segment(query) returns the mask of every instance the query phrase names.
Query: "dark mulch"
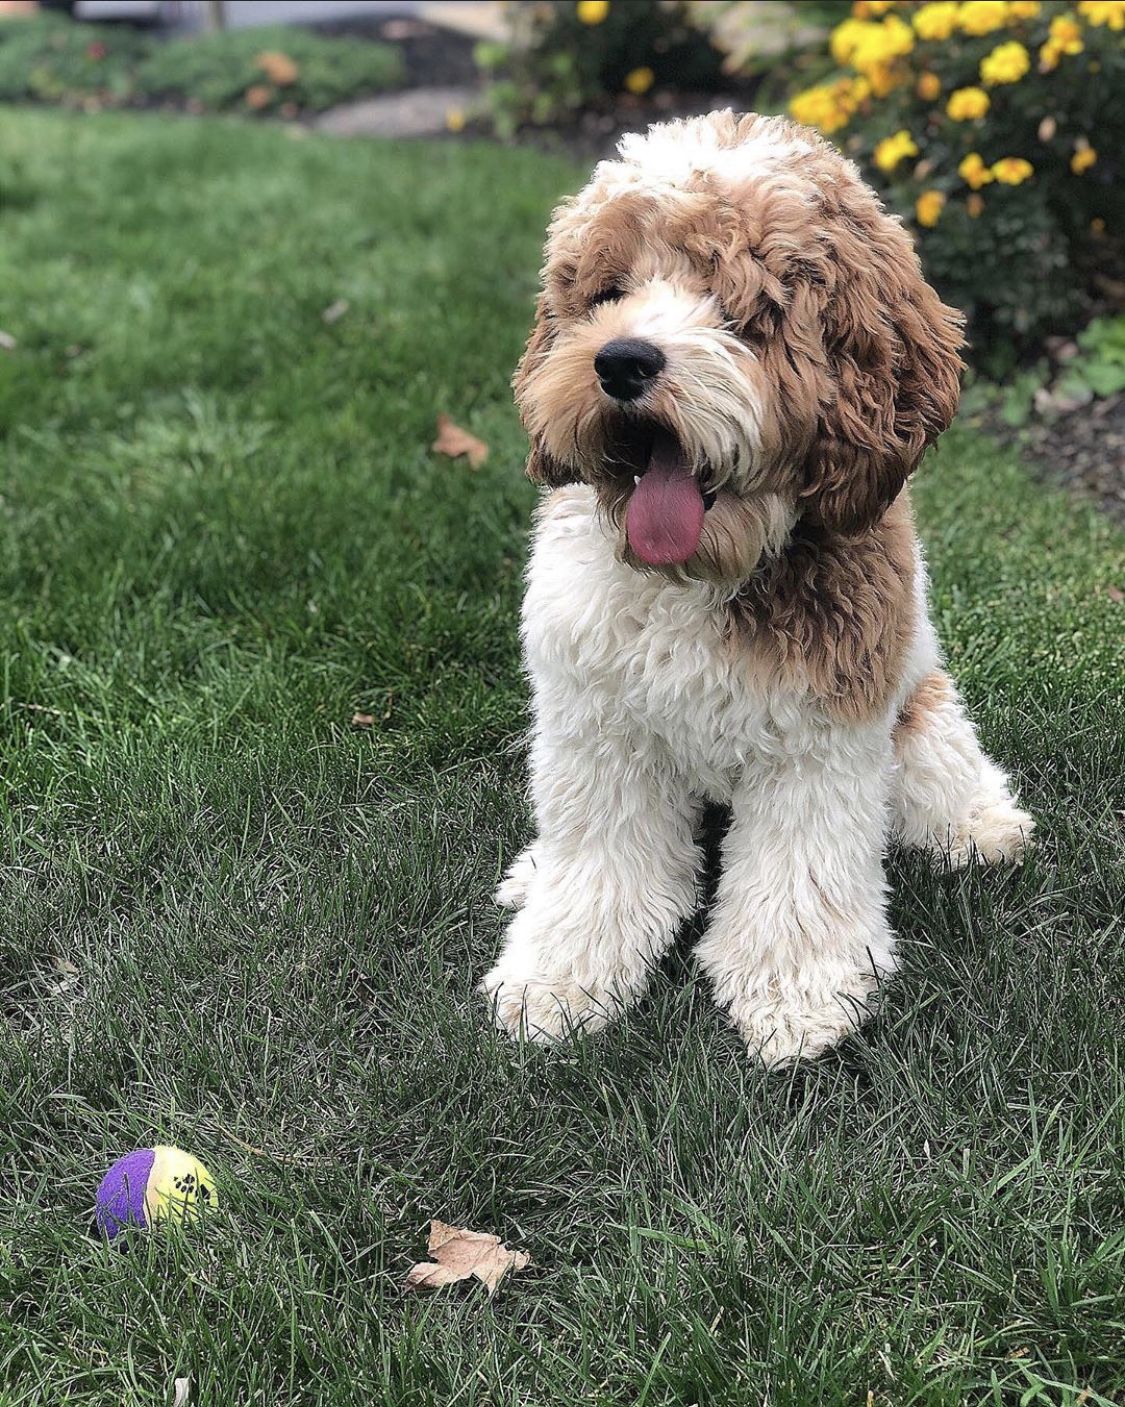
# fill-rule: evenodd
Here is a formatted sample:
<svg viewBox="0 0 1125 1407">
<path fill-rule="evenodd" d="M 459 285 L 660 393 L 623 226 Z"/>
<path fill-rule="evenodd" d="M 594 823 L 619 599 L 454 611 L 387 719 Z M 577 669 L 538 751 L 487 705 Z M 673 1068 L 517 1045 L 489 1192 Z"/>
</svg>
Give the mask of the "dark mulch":
<svg viewBox="0 0 1125 1407">
<path fill-rule="evenodd" d="M 1080 497 L 1094 502 L 1112 518 L 1125 526 L 1125 395 L 1120 395 L 1097 401 L 1051 421 L 1038 421 L 1020 431 L 1017 438 L 1009 430 L 1006 438 L 1016 438 L 1027 457 L 1046 479 L 1070 489 Z"/>
<path fill-rule="evenodd" d="M 403 86 L 407 88 L 426 87 L 442 88 L 476 84 L 479 76 L 473 57 L 475 41 L 471 36 L 438 27 L 413 17 L 396 16 L 381 20 L 360 17 L 336 21 L 326 21 L 312 26 L 316 31 L 337 37 L 346 36 L 392 44 L 400 50 L 405 70 Z"/>
</svg>

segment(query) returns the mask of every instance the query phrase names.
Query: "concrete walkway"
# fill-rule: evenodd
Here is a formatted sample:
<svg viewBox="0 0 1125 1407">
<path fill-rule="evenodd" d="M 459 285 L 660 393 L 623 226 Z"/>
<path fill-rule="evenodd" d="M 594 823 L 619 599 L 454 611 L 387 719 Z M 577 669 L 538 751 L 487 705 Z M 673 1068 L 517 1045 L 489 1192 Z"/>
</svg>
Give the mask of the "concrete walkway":
<svg viewBox="0 0 1125 1407">
<path fill-rule="evenodd" d="M 340 106 L 319 115 L 311 124 L 313 130 L 341 137 L 421 137 L 444 133 L 463 116 L 480 95 L 476 89 L 455 87 L 421 87 Z"/>
</svg>

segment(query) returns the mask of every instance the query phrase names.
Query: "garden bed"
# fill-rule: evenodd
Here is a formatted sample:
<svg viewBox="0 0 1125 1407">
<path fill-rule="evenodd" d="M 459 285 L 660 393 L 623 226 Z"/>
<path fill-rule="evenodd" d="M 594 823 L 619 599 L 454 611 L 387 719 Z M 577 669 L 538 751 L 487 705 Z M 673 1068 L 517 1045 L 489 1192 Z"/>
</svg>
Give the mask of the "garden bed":
<svg viewBox="0 0 1125 1407">
<path fill-rule="evenodd" d="M 46 102 L 89 109 L 111 107 L 176 108 L 195 113 L 227 111 L 294 118 L 402 85 L 408 69 L 398 48 L 390 44 L 332 37 L 293 27 L 263 27 L 164 39 L 123 25 L 87 25 L 49 14 L 0 21 L 0 100 Z"/>
</svg>

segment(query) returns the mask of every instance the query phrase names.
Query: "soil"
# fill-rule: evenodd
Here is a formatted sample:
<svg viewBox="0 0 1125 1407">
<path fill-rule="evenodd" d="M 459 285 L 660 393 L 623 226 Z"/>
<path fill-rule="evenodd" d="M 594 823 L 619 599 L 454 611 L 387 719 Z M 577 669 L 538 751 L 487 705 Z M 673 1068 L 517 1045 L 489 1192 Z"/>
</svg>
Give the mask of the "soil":
<svg viewBox="0 0 1125 1407">
<path fill-rule="evenodd" d="M 998 420 L 986 419 L 986 428 L 998 437 L 1017 444 L 1031 465 L 1045 480 L 1073 492 L 1076 497 L 1093 503 L 1118 523 L 1125 526 L 1125 393 L 1089 404 L 1052 420 L 1037 421 L 1015 433 Z"/>
<path fill-rule="evenodd" d="M 405 66 L 404 88 L 411 89 L 464 87 L 478 85 L 478 73 L 473 58 L 474 39 L 464 34 L 445 29 L 411 17 L 399 16 L 376 21 L 348 20 L 311 26 L 318 32 L 338 37 L 345 36 L 388 43 L 399 49 Z"/>
</svg>

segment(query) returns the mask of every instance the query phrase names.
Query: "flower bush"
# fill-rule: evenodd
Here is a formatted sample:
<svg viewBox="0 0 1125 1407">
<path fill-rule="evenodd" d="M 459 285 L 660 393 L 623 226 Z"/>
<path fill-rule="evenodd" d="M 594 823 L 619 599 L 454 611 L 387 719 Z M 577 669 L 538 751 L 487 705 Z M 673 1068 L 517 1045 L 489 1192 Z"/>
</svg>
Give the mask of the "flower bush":
<svg viewBox="0 0 1125 1407">
<path fill-rule="evenodd" d="M 1048 332 L 1073 328 L 1098 294 L 1119 287 L 1125 259 L 1125 0 L 981 0 L 892 3 L 860 0 L 828 39 L 834 72 L 790 98 L 790 115 L 829 135 L 862 165 L 889 202 L 915 226 L 926 269 L 945 297 L 968 311 L 977 358 L 996 371 L 1014 356 L 1033 352 Z"/>
<path fill-rule="evenodd" d="M 384 90 L 402 80 L 401 54 L 392 46 L 318 35 L 293 27 L 260 27 L 163 41 L 129 27 L 77 23 L 60 15 L 44 14 L 0 20 L 0 100 L 24 100 L 106 106 L 124 106 L 163 103 L 209 111 L 229 109 L 251 113 L 318 111 L 349 98 Z"/>
<path fill-rule="evenodd" d="M 507 11 L 512 38 L 508 43 L 482 43 L 476 47 L 477 63 L 489 75 L 488 102 L 493 121 L 501 135 L 512 135 L 521 125 L 565 122 L 585 110 L 604 108 L 627 94 L 636 99 L 659 87 L 709 89 L 719 81 L 721 57 L 693 20 L 690 4 L 674 0 L 510 0 Z"/>
<path fill-rule="evenodd" d="M 376 93 L 398 84 L 404 72 L 399 52 L 392 46 L 320 35 L 294 27 L 266 26 L 206 34 L 155 44 L 134 75 L 137 95 L 149 100 L 192 101 L 208 110 L 289 111 L 321 111 L 363 93 Z"/>
</svg>

